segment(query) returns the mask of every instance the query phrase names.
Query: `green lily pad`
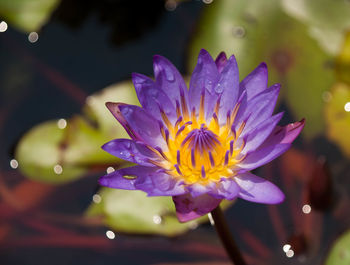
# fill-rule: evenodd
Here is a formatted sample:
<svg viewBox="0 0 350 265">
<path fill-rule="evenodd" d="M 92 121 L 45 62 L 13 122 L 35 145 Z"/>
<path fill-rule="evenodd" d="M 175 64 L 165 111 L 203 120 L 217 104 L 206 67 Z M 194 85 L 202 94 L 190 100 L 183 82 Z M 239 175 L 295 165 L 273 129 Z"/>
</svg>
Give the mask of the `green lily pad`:
<svg viewBox="0 0 350 265">
<path fill-rule="evenodd" d="M 16 149 L 15 156 L 19 163 L 21 171 L 29 178 L 35 180 L 59 184 L 69 182 L 81 177 L 90 170 L 96 168 L 106 168 L 110 165 L 121 165 L 127 163 L 102 150 L 101 146 L 105 143 L 115 138 L 128 137 L 123 129 L 108 110 L 105 105 L 105 101 L 122 101 L 128 103 L 133 104 L 137 101 L 135 93 L 130 82 L 125 82 L 109 87 L 101 92 L 89 97 L 87 106 L 83 109 L 86 115 L 89 119 L 77 116 L 67 120 L 45 122 L 34 127 L 22 137 Z M 60 126 L 59 122 L 64 122 Z"/>
<path fill-rule="evenodd" d="M 100 199 L 97 204 L 93 202 L 87 211 L 87 216 L 103 216 L 105 225 L 118 232 L 133 234 L 155 234 L 167 236 L 175 236 L 184 233 L 190 229 L 194 229 L 201 223 L 208 221 L 208 216 L 203 216 L 193 221 L 185 223 L 180 223 L 175 214 L 175 207 L 171 197 L 147 197 L 146 193 L 139 191 L 117 190 L 103 187 L 99 193 Z M 220 205 L 226 210 L 233 202 L 224 200 Z"/>
<path fill-rule="evenodd" d="M 323 106 L 322 94 L 329 89 L 334 82 L 334 78 L 332 70 L 324 66 L 331 58 L 319 45 L 317 41 L 311 37 L 307 26 L 295 19 L 286 15 L 282 9 L 280 0 L 263 1 L 257 0 L 223 0 L 214 2 L 205 8 L 197 33 L 193 40 L 189 52 L 189 67 L 193 69 L 200 48 L 206 48 L 214 57 L 223 50 L 228 54 L 235 54 L 238 62 L 241 79 L 257 66 L 260 62 L 265 61 L 269 68 L 269 79 L 271 84 L 278 82 L 282 84 L 281 93 L 290 108 L 296 119 L 306 118 L 307 122 L 302 134 L 310 138 L 324 131 L 324 121 L 322 116 Z"/>
<path fill-rule="evenodd" d="M 33 128 L 26 134 L 23 137 L 20 141 L 17 147 L 15 157 L 19 163 L 19 168 L 24 175 L 31 179 L 45 182 L 58 183 L 63 183 L 75 179 L 85 173 L 87 171 L 83 167 L 67 165 L 62 161 L 64 151 L 61 146 L 65 137 L 64 130 L 59 129 L 57 125 L 57 121 L 48 121 Z"/>
<path fill-rule="evenodd" d="M 350 137 L 349 139 L 350 131 L 350 95 L 350 86 L 344 83 L 336 83 L 331 90 L 331 96 L 329 101 L 325 107 L 325 118 L 327 126 L 326 131 L 327 137 L 331 140 L 335 142 L 344 153 L 346 155 L 350 158 Z"/>
<path fill-rule="evenodd" d="M 34 31 L 38 31 L 48 20 L 51 14 L 59 4 L 60 0 L 0 0 L 0 17 L 4 19 L 8 23 L 19 30 L 23 31 L 28 33 Z"/>
<path fill-rule="evenodd" d="M 327 257 L 325 265 L 346 265 L 350 264 L 350 231 L 348 231 L 345 233 L 339 238 L 336 241 Z"/>
<path fill-rule="evenodd" d="M 346 33 L 345 39 L 341 50 L 336 59 L 336 71 L 337 77 L 341 82 L 345 82 L 350 85 L 350 31 Z"/>
<path fill-rule="evenodd" d="M 298 19 L 308 25 L 311 34 L 320 44 L 324 49 L 326 51 L 334 55 L 338 54 L 344 39 L 344 31 L 350 28 L 350 2 L 345 0 L 344 1 L 324 0 L 282 0 L 284 10 L 290 15 Z"/>
<path fill-rule="evenodd" d="M 131 81 L 125 81 L 119 83 L 115 85 L 110 86 L 95 94 L 90 96 L 86 100 L 87 104 L 84 106 L 83 111 L 91 120 L 97 124 L 98 128 L 106 134 L 115 137 L 117 132 L 119 138 L 128 138 L 127 134 L 121 125 L 116 120 L 107 108 L 106 109 L 105 103 L 109 101 L 114 102 L 120 102 L 135 105 L 140 105 L 133 85 Z"/>
</svg>

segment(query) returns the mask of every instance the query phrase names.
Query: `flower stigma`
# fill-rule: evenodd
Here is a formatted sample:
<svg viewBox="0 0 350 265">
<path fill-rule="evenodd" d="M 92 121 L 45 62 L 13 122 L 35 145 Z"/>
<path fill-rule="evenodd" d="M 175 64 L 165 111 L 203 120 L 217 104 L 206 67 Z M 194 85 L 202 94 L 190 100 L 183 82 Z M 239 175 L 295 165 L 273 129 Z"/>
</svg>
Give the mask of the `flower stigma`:
<svg viewBox="0 0 350 265">
<path fill-rule="evenodd" d="M 165 169 L 167 173 L 178 179 L 182 179 L 185 184 L 189 185 L 197 183 L 204 185 L 215 182 L 219 182 L 223 178 L 231 178 L 236 174 L 234 169 L 236 164 L 242 161 L 245 157 L 241 152 L 245 145 L 245 141 L 238 139 L 245 126 L 245 122 L 242 122 L 237 132 L 232 128 L 241 103 L 238 102 L 232 112 L 228 112 L 225 124 L 220 125 L 218 120 L 220 99 L 217 101 L 214 112 L 211 118 L 205 120 L 204 99 L 204 93 L 202 93 L 200 101 L 199 112 L 194 108 L 190 112 L 187 107 L 186 101 L 184 96 L 181 97 L 181 105 L 178 101 L 176 106 L 177 120 L 173 125 L 163 110 L 161 110 L 162 118 L 165 126 L 160 126 L 161 133 L 164 139 L 167 144 L 168 150 L 164 151 L 159 148 L 155 151 L 161 160 L 150 162 Z"/>
</svg>

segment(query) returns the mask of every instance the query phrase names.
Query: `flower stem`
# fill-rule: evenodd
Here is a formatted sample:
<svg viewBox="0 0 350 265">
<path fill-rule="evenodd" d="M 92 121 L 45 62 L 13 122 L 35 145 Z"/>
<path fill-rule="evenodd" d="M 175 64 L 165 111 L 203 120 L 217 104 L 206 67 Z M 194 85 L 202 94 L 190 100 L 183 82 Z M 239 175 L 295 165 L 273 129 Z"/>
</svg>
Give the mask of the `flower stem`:
<svg viewBox="0 0 350 265">
<path fill-rule="evenodd" d="M 219 206 L 212 211 L 211 210 L 211 214 L 214 220 L 217 233 L 219 236 L 221 241 L 224 246 L 227 253 L 234 265 L 246 265 L 246 264 L 241 253 L 238 248 L 231 234 L 223 213 Z"/>
</svg>

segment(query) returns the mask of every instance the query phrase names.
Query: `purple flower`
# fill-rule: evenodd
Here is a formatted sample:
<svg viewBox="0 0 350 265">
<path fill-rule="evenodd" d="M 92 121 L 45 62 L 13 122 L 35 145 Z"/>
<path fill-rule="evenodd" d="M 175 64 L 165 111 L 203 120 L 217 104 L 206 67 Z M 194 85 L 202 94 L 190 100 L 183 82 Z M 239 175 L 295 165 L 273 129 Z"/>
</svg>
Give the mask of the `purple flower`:
<svg viewBox="0 0 350 265">
<path fill-rule="evenodd" d="M 133 74 L 132 79 L 142 107 L 120 103 L 106 103 L 107 107 L 128 133 L 131 139 L 115 139 L 105 144 L 102 148 L 113 155 L 138 165 L 121 169 L 100 178 L 100 184 L 112 188 L 144 191 L 150 196 L 172 196 L 175 204 L 178 219 L 183 222 L 188 221 L 208 213 L 218 206 L 223 199 L 233 200 L 238 197 L 249 201 L 270 204 L 281 203 L 284 199 L 284 195 L 279 188 L 267 180 L 254 175 L 250 171 L 269 162 L 289 149 L 293 140 L 298 136 L 304 126 L 304 120 L 282 127 L 276 126 L 284 113 L 273 114 L 280 87 L 279 83 L 268 88 L 267 64 L 262 63 L 251 73 L 240 82 L 237 64 L 234 55 L 227 59 L 225 53 L 220 53 L 215 62 L 207 51 L 201 50 L 188 89 L 179 72 L 167 59 L 158 55 L 154 56 L 154 68 L 155 80 L 140 74 Z"/>
</svg>

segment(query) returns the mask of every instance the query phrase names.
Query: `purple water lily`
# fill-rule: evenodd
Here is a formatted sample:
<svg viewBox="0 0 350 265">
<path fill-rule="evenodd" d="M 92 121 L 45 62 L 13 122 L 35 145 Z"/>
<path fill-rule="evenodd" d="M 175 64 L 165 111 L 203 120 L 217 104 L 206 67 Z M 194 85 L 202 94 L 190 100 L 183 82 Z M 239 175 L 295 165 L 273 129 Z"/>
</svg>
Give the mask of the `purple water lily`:
<svg viewBox="0 0 350 265">
<path fill-rule="evenodd" d="M 252 72 L 240 82 L 237 64 L 234 55 L 227 59 L 225 53 L 221 53 L 215 61 L 206 50 L 201 50 L 188 89 L 178 70 L 165 58 L 158 55 L 154 56 L 154 68 L 155 80 L 140 74 L 133 74 L 132 79 L 142 107 L 120 103 L 106 102 L 107 107 L 128 133 L 131 139 L 115 139 L 105 144 L 102 148 L 113 155 L 138 165 L 114 171 L 100 178 L 100 184 L 112 188 L 144 191 L 150 196 L 172 196 L 175 204 L 178 219 L 183 222 L 188 221 L 208 213 L 218 206 L 223 199 L 233 200 L 238 197 L 249 201 L 270 204 L 281 203 L 284 199 L 284 195 L 279 188 L 270 182 L 249 172 L 269 162 L 289 149 L 293 140 L 298 136 L 304 126 L 304 120 L 282 127 L 276 126 L 284 113 L 273 114 L 280 87 L 279 83 L 268 88 L 267 64 L 262 63 Z"/>
</svg>

